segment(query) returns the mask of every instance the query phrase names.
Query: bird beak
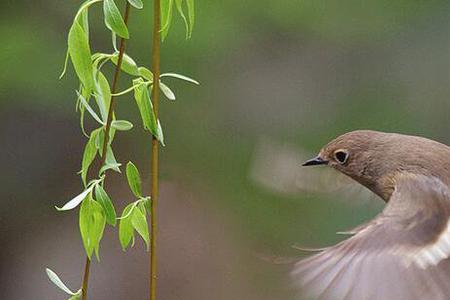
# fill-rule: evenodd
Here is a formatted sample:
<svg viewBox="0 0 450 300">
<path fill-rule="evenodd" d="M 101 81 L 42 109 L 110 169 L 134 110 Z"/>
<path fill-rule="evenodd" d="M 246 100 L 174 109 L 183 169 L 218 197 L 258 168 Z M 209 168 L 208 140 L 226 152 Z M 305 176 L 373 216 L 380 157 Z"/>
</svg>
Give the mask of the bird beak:
<svg viewBox="0 0 450 300">
<path fill-rule="evenodd" d="M 308 160 L 302 164 L 302 166 L 306 166 L 319 165 L 323 165 L 328 163 L 328 161 L 324 160 L 319 156 L 316 156 L 316 157 L 309 160 Z"/>
</svg>

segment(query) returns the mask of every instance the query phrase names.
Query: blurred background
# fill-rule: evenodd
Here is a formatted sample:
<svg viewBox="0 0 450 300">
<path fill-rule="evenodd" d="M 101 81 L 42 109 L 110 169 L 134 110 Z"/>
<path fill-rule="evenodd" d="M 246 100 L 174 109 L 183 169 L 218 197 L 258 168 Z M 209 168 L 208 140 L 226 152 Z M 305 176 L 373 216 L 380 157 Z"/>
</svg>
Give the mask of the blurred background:
<svg viewBox="0 0 450 300">
<path fill-rule="evenodd" d="M 359 1 L 254 1 L 196 1 L 196 26 L 191 40 L 185 41 L 183 24 L 178 16 L 163 46 L 163 71 L 183 73 L 201 82 L 199 88 L 176 80 L 166 80 L 178 97 L 176 102 L 162 101 L 161 116 L 167 143 L 161 154 L 159 296 L 163 300 L 182 299 L 298 299 L 289 279 L 292 258 L 305 256 L 292 245 L 316 247 L 329 245 L 341 239 L 334 232 L 352 227 L 376 214 L 381 208 L 381 201 L 355 185 L 324 169 L 301 169 L 300 164 L 319 150 L 321 146 L 339 134 L 356 129 L 372 129 L 422 135 L 450 144 L 450 83 L 450 2 L 397 0 Z M 0 299 L 64 299 L 65 295 L 49 282 L 44 269 L 50 266 L 74 291 L 80 286 L 84 259 L 76 212 L 58 213 L 54 208 L 80 192 L 81 184 L 78 174 L 85 139 L 81 133 L 75 106 L 76 81 L 72 67 L 63 81 L 58 80 L 65 54 L 67 32 L 80 1 L 20 0 L 1 0 L 0 5 L 0 164 L 4 170 L 0 173 Z M 100 248 L 101 263 L 92 263 L 89 299 L 147 299 L 148 257 L 141 240 L 123 254 L 115 231 L 108 227 Z M 131 94 L 118 100 L 117 115 L 136 124 L 131 134 L 118 134 L 114 144 L 120 162 L 134 161 L 139 167 L 149 192 L 149 170 L 150 138 L 141 128 L 138 112 Z M 142 65 L 150 65 L 150 5 L 143 11 L 133 10 L 130 19 L 131 40 L 127 51 Z M 111 52 L 110 37 L 102 24 L 101 7 L 92 9 L 92 47 L 98 51 Z M 110 173 L 107 185 L 120 210 L 133 199 L 124 178 Z M 121 76 L 122 89 L 130 84 L 130 78 Z M 118 7 L 124 7 L 124 1 L 117 0 Z"/>
</svg>

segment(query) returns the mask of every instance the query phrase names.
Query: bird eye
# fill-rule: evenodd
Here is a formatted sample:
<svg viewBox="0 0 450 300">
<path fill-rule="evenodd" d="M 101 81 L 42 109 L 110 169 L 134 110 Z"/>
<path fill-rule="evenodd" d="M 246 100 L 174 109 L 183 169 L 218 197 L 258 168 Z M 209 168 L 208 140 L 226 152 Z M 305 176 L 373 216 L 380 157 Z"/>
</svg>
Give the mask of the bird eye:
<svg viewBox="0 0 450 300">
<path fill-rule="evenodd" d="M 342 164 L 346 163 L 346 162 L 348 158 L 348 152 L 344 150 L 340 149 L 341 150 L 336 150 L 334 153 L 335 158 L 338 163 Z"/>
</svg>

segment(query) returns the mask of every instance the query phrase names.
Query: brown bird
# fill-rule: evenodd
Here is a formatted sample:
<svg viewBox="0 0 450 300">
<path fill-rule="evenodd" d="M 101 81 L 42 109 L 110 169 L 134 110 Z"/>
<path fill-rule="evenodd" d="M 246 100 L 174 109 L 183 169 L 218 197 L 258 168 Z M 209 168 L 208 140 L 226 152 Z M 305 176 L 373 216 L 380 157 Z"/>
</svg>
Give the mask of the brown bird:
<svg viewBox="0 0 450 300">
<path fill-rule="evenodd" d="M 450 300 L 450 190 L 450 147 L 432 140 L 420 137 L 364 130 L 358 130 L 339 136 L 324 147 L 316 157 L 304 163 L 303 166 L 328 165 L 343 173 L 368 188 L 386 202 L 384 210 L 372 220 L 348 232 L 351 237 L 312 256 L 298 262 L 292 272 L 294 280 L 308 298 L 329 300 L 412 300 L 420 299 L 433 300 Z"/>
</svg>

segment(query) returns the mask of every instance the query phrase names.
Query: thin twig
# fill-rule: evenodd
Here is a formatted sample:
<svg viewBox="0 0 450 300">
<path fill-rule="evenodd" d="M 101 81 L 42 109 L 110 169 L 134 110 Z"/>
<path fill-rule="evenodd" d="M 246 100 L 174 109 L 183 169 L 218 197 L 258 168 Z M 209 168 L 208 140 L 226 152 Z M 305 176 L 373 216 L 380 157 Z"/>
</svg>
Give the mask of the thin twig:
<svg viewBox="0 0 450 300">
<path fill-rule="evenodd" d="M 109 136 L 113 115 L 115 103 L 115 95 L 119 78 L 123 57 L 125 50 L 125 39 L 121 37 L 120 43 L 118 61 L 115 69 L 111 91 L 112 94 L 110 104 L 108 111 L 108 115 L 105 130 L 102 152 L 100 163 L 100 168 L 105 164 L 106 158 L 107 147 L 109 142 Z M 86 257 L 82 287 L 82 300 L 87 300 L 87 291 L 89 278 L 90 268 L 90 261 L 89 257 Z M 128 21 L 130 10 L 130 5 L 127 0 L 124 16 L 124 21 L 127 26 Z"/>
<path fill-rule="evenodd" d="M 156 250 L 157 232 L 157 216 L 158 194 L 159 193 L 158 184 L 159 161 L 158 160 L 159 142 L 153 135 L 152 142 L 151 171 L 152 184 L 151 197 L 151 230 L 150 269 L 150 300 L 156 300 L 157 270 L 157 254 Z M 152 100 L 154 112 L 157 120 L 159 120 L 159 98 L 160 60 L 160 54 L 161 32 L 160 0 L 154 0 L 153 13 L 153 29 L 152 62 L 153 79 Z"/>
</svg>

